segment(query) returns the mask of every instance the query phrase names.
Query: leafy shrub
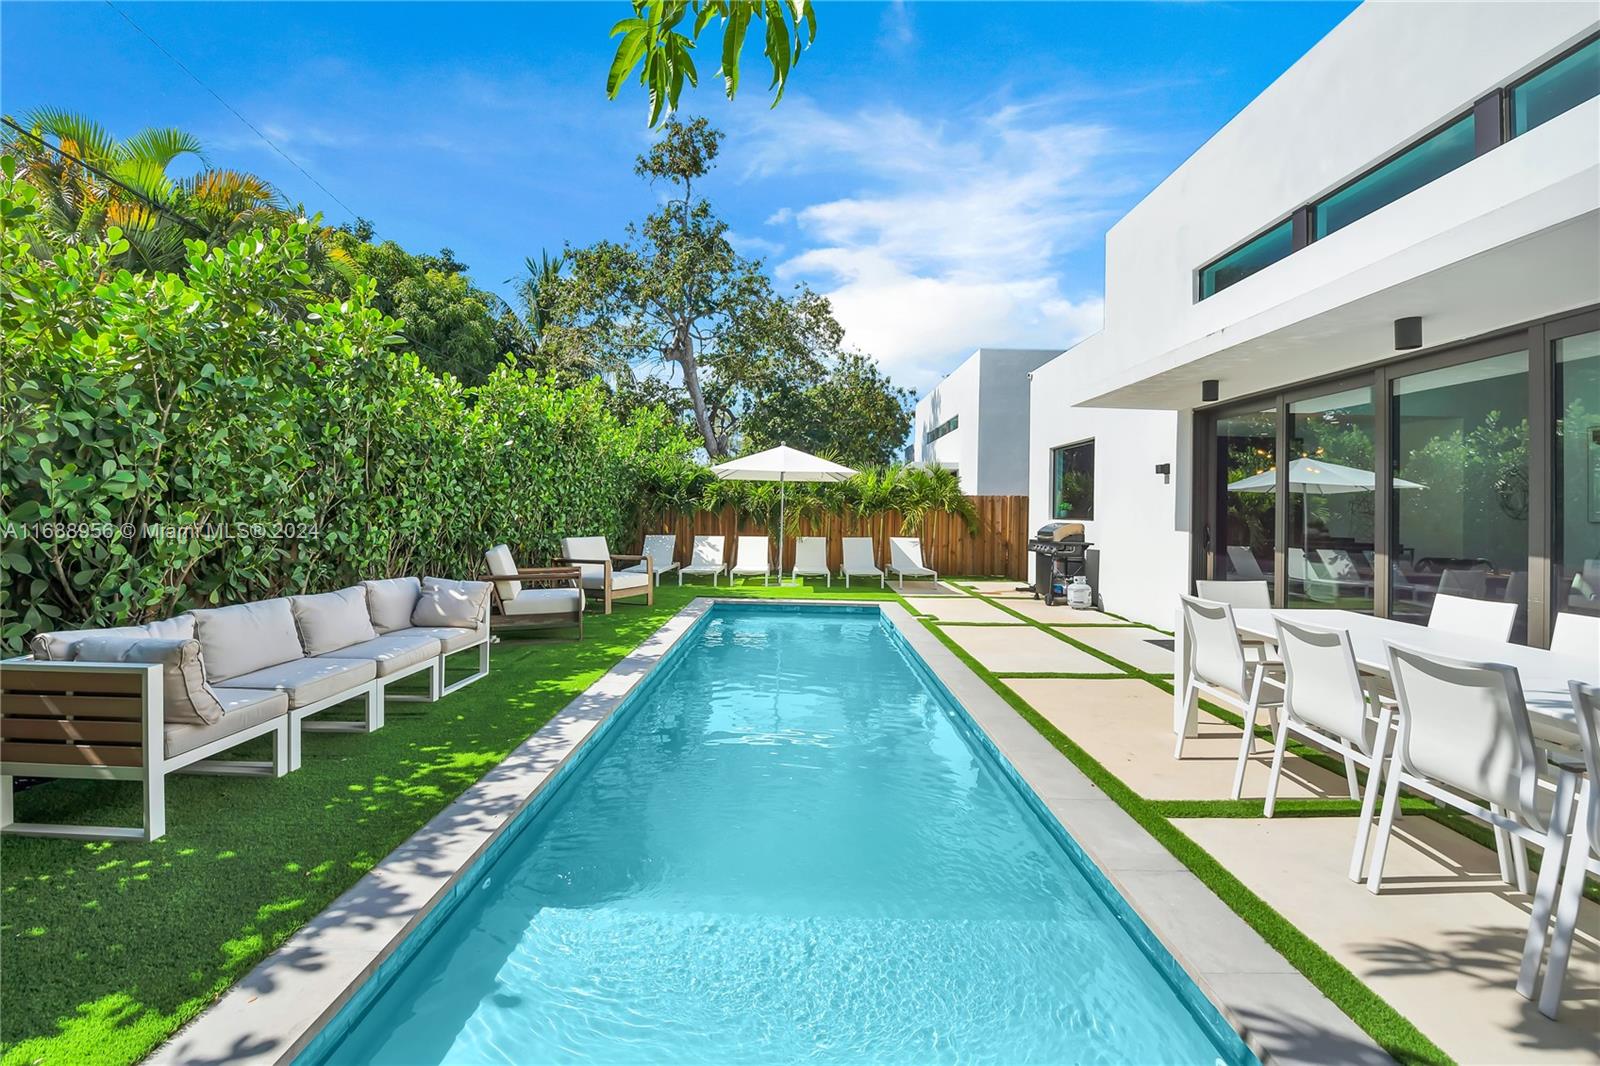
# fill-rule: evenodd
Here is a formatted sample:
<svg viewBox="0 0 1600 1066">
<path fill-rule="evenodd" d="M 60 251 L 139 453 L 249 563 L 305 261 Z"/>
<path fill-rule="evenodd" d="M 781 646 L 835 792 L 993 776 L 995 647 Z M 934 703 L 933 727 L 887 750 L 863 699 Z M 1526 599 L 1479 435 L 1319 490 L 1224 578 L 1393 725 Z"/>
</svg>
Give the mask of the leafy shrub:
<svg viewBox="0 0 1600 1066">
<path fill-rule="evenodd" d="M 563 532 L 627 537 L 658 486 L 681 483 L 690 445 L 665 417 L 649 409 L 622 423 L 608 408 L 599 383 L 566 390 L 504 365 L 475 390 L 430 371 L 400 347 L 396 323 L 371 307 L 373 283 L 357 284 L 348 300 L 298 310 L 306 292 L 308 224 L 237 236 L 222 248 L 191 241 L 183 274 L 135 274 L 113 266 L 125 243 L 116 230 L 41 262 L 17 237 L 36 208 L 36 195 L 6 159 L 0 201 L 7 236 L 0 248 L 0 322 L 7 346 L 0 378 L 0 646 L 12 654 L 34 630 L 139 622 L 199 605 L 326 589 L 371 576 L 407 573 L 474 574 L 488 545 L 504 541 L 524 560 L 551 556 Z"/>
</svg>

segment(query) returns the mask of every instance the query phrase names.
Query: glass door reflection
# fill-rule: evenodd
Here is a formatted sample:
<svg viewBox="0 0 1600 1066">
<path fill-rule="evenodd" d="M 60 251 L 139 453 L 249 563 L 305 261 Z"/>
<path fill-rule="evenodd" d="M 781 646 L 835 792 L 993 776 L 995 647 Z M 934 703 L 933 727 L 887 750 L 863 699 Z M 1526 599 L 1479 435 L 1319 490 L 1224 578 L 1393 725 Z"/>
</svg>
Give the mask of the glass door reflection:
<svg viewBox="0 0 1600 1066">
<path fill-rule="evenodd" d="M 1286 571 L 1288 606 L 1337 608 L 1371 613 L 1375 606 L 1375 413 L 1370 385 L 1289 402 Z"/>
<path fill-rule="evenodd" d="M 1525 641 L 1527 629 L 1529 487 L 1528 354 L 1518 351 L 1394 379 L 1392 432 L 1395 485 L 1391 495 L 1394 559 L 1391 617 L 1425 624 L 1438 594 L 1517 603 L 1518 609 L 1512 640 Z"/>
<path fill-rule="evenodd" d="M 1276 410 L 1270 409 L 1217 416 L 1215 424 L 1216 469 L 1215 510 L 1218 520 L 1213 573 L 1228 580 L 1266 581 L 1270 594 L 1275 570 L 1275 536 L 1276 498 L 1272 483 L 1276 444 Z"/>
<path fill-rule="evenodd" d="M 1600 333 L 1590 332 L 1555 341 L 1555 440 L 1553 452 L 1553 502 L 1552 603 L 1555 611 L 1600 614 Z"/>
</svg>

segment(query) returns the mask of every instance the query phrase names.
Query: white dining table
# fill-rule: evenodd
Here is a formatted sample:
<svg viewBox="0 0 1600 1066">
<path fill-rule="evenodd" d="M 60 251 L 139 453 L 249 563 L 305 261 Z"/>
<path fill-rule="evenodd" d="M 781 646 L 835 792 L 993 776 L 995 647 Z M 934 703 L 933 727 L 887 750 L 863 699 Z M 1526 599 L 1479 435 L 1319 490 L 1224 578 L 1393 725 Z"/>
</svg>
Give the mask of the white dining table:
<svg viewBox="0 0 1600 1066">
<path fill-rule="evenodd" d="M 1550 746 L 1571 750 L 1578 749 L 1579 741 L 1568 683 L 1573 680 L 1600 686 L 1600 657 L 1590 661 L 1524 645 L 1471 636 L 1343 610 L 1238 608 L 1233 611 L 1237 631 L 1247 639 L 1275 641 L 1278 633 L 1273 621 L 1275 615 L 1289 621 L 1348 632 L 1358 667 L 1365 673 L 1387 680 L 1390 674 L 1386 645 L 1394 644 L 1446 657 L 1510 665 L 1517 670 L 1537 738 Z M 1176 643 L 1174 732 L 1183 729 L 1182 695 L 1187 683 L 1187 659 L 1180 638 Z"/>
</svg>

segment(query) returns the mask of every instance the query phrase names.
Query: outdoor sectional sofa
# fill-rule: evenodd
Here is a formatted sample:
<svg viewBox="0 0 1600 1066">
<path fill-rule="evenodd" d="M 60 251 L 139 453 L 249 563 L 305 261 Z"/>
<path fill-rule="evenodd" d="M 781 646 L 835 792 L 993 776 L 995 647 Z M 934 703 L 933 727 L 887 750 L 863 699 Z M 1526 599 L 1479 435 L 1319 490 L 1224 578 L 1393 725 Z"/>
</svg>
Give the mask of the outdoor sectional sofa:
<svg viewBox="0 0 1600 1066">
<path fill-rule="evenodd" d="M 199 609 L 148 625 L 39 634 L 30 644 L 31 656 L 0 663 L 0 833 L 151 841 L 164 834 L 164 777 L 174 771 L 282 776 L 300 766 L 302 730 L 373 732 L 384 725 L 384 698 L 430 702 L 488 675 L 490 585 L 481 582 L 405 577 L 363 583 L 330 593 L 270 599 L 227 607 Z M 143 826 L 119 827 L 13 822 L 13 776 L 137 780 L 143 783 Z M 214 756 L 265 735 L 274 738 L 270 762 L 221 761 Z M 450 655 L 475 649 L 479 652 L 476 672 L 445 688 L 445 661 Z M 359 699 L 364 713 L 360 721 L 309 722 L 310 717 Z M 385 695 L 389 684 L 427 672 L 428 693 Z"/>
</svg>

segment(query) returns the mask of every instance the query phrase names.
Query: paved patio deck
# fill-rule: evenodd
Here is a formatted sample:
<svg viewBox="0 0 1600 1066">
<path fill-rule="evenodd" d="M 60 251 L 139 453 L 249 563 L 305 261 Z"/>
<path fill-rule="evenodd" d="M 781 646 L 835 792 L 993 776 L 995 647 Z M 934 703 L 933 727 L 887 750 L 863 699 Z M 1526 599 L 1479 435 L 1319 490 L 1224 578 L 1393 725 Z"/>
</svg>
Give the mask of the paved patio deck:
<svg viewBox="0 0 1600 1066">
<path fill-rule="evenodd" d="M 1013 626 L 944 626 L 943 631 L 984 666 L 997 673 L 1100 673 L 1117 671 L 1115 667 L 1024 622 Z"/>
<path fill-rule="evenodd" d="M 1196 818 L 1173 822 L 1245 884 L 1462 1064 L 1600 1062 L 1600 908 L 1586 900 L 1560 1022 L 1546 1019 L 1514 989 L 1530 900 L 1498 880 L 1493 851 L 1428 818 L 1402 818 L 1390 854 L 1385 891 L 1377 897 L 1345 877 L 1355 826 L 1353 815 L 1303 818 Z M 1239 744 L 1239 729 L 1205 713 L 1181 760 L 1172 759 L 1171 695 L 1147 680 L 1128 678 L 1008 678 L 1003 683 L 1139 795 L 1150 800 L 1226 800 Z M 1023 622 L 1023 627 L 944 626 L 943 630 L 993 673 L 1101 673 L 1116 669 Z M 1172 670 L 1171 652 L 1147 656 L 1145 642 L 1162 634 L 1095 613 L 1102 629 L 1073 623 L 1062 631 L 1139 669 L 1166 674 Z M 1290 756 L 1280 794 L 1283 798 L 1348 798 L 1344 776 Z M 998 602 L 1053 629 L 1078 611 L 985 591 Z M 1246 777 L 1245 798 L 1262 797 L 1270 753 L 1259 743 Z"/>
<path fill-rule="evenodd" d="M 1172 759 L 1171 696 L 1142 679 L 1052 679 L 1016 678 L 1004 682 L 1052 723 L 1142 797 L 1159 800 L 1228 799 L 1241 735 L 1239 729 L 1204 713 L 1199 720 L 1199 735 L 1186 742 L 1184 759 Z M 1279 795 L 1284 798 L 1347 797 L 1345 778 L 1295 756 L 1288 756 Z M 1257 743 L 1258 758 L 1252 760 L 1246 774 L 1245 797 L 1264 796 L 1270 756 L 1265 743 Z"/>
<path fill-rule="evenodd" d="M 1552 1022 L 1514 991 L 1528 917 L 1529 899 L 1499 880 L 1494 853 L 1428 818 L 1403 818 L 1388 857 L 1384 892 L 1376 896 L 1346 878 L 1353 830 L 1352 818 L 1273 820 L 1216 819 L 1182 820 L 1177 825 L 1280 913 L 1314 939 L 1462 1064 L 1527 1064 L 1592 1062 L 1600 1059 L 1600 910 L 1586 900 L 1580 919 L 1581 938 L 1568 973 L 1561 1021 Z"/>
</svg>

